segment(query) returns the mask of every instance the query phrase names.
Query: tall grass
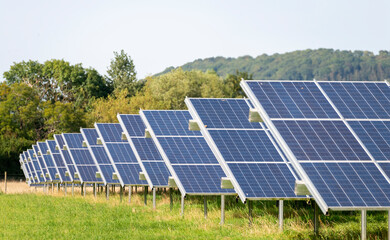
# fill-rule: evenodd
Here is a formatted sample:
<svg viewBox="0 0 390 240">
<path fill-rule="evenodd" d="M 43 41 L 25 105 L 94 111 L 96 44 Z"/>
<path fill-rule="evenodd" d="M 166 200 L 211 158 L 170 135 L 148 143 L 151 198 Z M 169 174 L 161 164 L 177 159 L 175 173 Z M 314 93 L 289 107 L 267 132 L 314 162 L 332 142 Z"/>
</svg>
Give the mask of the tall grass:
<svg viewBox="0 0 390 240">
<path fill-rule="evenodd" d="M 180 217 L 180 196 L 178 192 L 174 192 L 174 208 L 170 212 L 169 193 L 159 192 L 157 196 L 157 209 L 153 211 L 150 193 L 148 197 L 148 205 L 144 207 L 142 191 L 132 195 L 132 202 L 128 205 L 126 196 L 120 204 L 119 194 L 111 195 L 109 201 L 106 201 L 104 193 L 99 193 L 95 200 L 89 188 L 85 199 L 78 191 L 73 198 L 68 188 L 68 196 L 65 197 L 62 191 L 52 194 L 43 194 L 41 190 L 37 192 L 18 194 L 0 194 L 0 239 L 313 239 L 313 209 L 310 203 L 303 201 L 285 201 L 284 216 L 284 231 L 280 232 L 278 228 L 278 208 L 275 201 L 254 201 L 253 206 L 253 221 L 250 225 L 247 206 L 236 200 L 233 196 L 226 197 L 226 218 L 224 226 L 220 226 L 220 197 L 208 197 L 208 218 L 204 220 L 203 203 L 203 197 L 188 196 L 185 202 L 185 212 L 184 217 Z M 321 216 L 320 239 L 358 239 L 360 235 L 360 214 L 356 212 L 331 212 L 330 216 Z M 387 214 L 383 212 L 368 212 L 368 236 L 372 239 L 384 239 L 387 235 Z"/>
</svg>

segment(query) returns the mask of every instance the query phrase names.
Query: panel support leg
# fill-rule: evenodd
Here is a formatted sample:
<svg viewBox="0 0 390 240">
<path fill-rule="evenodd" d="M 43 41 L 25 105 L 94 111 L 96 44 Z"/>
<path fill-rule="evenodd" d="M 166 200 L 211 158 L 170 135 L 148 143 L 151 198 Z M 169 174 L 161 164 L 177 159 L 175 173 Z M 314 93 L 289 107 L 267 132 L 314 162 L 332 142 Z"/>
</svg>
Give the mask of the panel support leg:
<svg viewBox="0 0 390 240">
<path fill-rule="evenodd" d="M 146 207 L 147 203 L 147 198 L 148 190 L 148 186 L 145 186 L 144 189 L 144 204 Z"/>
<path fill-rule="evenodd" d="M 120 185 L 120 200 L 121 204 L 123 200 L 123 191 L 124 187 Z"/>
<path fill-rule="evenodd" d="M 181 197 L 181 216 L 184 217 L 184 201 L 185 197 L 183 194 Z"/>
<path fill-rule="evenodd" d="M 67 193 L 67 185 L 68 184 L 64 183 L 64 194 L 66 197 Z"/>
<path fill-rule="evenodd" d="M 51 191 L 52 189 L 52 194 L 54 194 L 54 183 L 52 183 L 52 188 Z"/>
<path fill-rule="evenodd" d="M 253 218 L 252 217 L 252 202 L 249 200 L 247 200 L 248 206 L 249 220 L 249 225 L 252 225 Z"/>
<path fill-rule="evenodd" d="M 154 186 L 153 191 L 153 208 L 155 211 L 156 207 L 156 189 Z"/>
<path fill-rule="evenodd" d="M 315 236 L 318 236 L 319 230 L 319 210 L 318 206 L 316 202 L 314 202 L 314 222 L 313 220 L 314 226 L 314 230 Z"/>
<path fill-rule="evenodd" d="M 361 213 L 361 240 L 366 240 L 366 235 L 367 219 L 367 210 L 362 210 Z"/>
<path fill-rule="evenodd" d="M 84 189 L 83 193 L 83 197 L 87 196 L 86 195 L 86 183 L 83 183 Z"/>
<path fill-rule="evenodd" d="M 138 193 L 138 186 L 135 186 L 135 192 Z"/>
<path fill-rule="evenodd" d="M 72 182 L 72 196 L 74 196 L 74 182 Z"/>
<path fill-rule="evenodd" d="M 98 186 L 97 188 L 97 183 L 94 183 L 93 190 L 94 195 L 95 199 L 97 196 Z"/>
<path fill-rule="evenodd" d="M 207 196 L 204 196 L 204 218 L 207 219 Z"/>
<path fill-rule="evenodd" d="M 283 212 L 284 208 L 283 206 L 284 204 L 283 200 L 279 200 L 279 230 L 282 231 L 283 231 L 283 214 L 284 216 Z"/>
<path fill-rule="evenodd" d="M 173 209 L 173 188 L 170 188 L 169 192 L 170 196 L 170 211 L 174 210 Z"/>
<path fill-rule="evenodd" d="M 60 187 L 59 183 L 57 183 L 57 193 L 59 193 L 59 189 Z"/>
<path fill-rule="evenodd" d="M 81 196 L 83 196 L 84 189 L 83 184 L 80 184 Z"/>
<path fill-rule="evenodd" d="M 223 225 L 225 222 L 225 195 L 221 195 L 221 220 L 220 224 Z"/>
<path fill-rule="evenodd" d="M 108 183 L 105 187 L 106 195 L 106 200 L 109 200 L 109 185 Z"/>
<path fill-rule="evenodd" d="M 132 190 L 132 186 L 130 187 L 129 185 L 129 191 L 128 195 L 129 193 L 128 199 L 128 203 L 131 203 L 131 198 Z"/>
</svg>

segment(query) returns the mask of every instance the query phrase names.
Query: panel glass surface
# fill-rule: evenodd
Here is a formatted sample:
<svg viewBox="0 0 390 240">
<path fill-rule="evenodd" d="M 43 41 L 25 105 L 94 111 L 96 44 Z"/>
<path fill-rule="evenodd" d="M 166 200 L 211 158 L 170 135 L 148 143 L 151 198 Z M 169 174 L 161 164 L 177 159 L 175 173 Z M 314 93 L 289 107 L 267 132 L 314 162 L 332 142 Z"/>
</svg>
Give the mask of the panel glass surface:
<svg viewBox="0 0 390 240">
<path fill-rule="evenodd" d="M 248 81 L 246 82 L 259 102 L 260 102 L 270 118 L 338 118 L 339 116 L 314 82 L 270 82 Z"/>
<path fill-rule="evenodd" d="M 343 82 L 319 82 L 320 85 L 343 116 L 344 118 L 357 119 L 390 119 L 390 87 L 385 83 Z"/>
</svg>

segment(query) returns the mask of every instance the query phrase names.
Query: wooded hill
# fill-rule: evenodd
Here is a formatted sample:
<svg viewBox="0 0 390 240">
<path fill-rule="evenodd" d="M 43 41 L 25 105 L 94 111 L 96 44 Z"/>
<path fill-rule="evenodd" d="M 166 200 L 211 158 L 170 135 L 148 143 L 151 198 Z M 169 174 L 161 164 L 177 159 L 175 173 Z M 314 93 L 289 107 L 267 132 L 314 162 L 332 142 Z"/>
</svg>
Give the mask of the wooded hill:
<svg viewBox="0 0 390 240">
<path fill-rule="evenodd" d="M 204 71 L 209 70 L 213 70 L 220 76 L 224 77 L 228 74 L 233 74 L 237 71 L 253 74 L 253 79 L 286 79 L 291 80 L 295 79 L 304 80 L 311 80 L 314 78 L 318 80 L 355 80 L 360 81 L 367 80 L 374 81 L 388 79 L 390 78 L 390 51 L 380 51 L 377 55 L 368 51 L 344 51 L 328 49 L 309 50 L 311 49 L 270 55 L 264 54 L 254 58 L 250 56 L 244 56 L 236 58 L 214 57 L 203 59 L 199 59 L 181 66 L 182 69 L 186 71 L 195 69 Z M 157 76 L 171 71 L 175 67 L 169 67 Z"/>
</svg>

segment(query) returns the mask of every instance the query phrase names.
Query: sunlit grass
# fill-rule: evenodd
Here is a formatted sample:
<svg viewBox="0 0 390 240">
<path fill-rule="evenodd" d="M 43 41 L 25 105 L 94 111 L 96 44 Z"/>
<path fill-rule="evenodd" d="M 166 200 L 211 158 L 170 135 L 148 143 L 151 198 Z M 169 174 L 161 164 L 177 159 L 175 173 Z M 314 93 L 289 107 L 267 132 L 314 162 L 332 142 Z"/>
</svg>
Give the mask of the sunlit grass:
<svg viewBox="0 0 390 240">
<path fill-rule="evenodd" d="M 295 202 L 285 202 L 284 217 L 284 232 L 280 231 L 278 227 L 278 209 L 276 201 L 256 201 L 253 205 L 253 221 L 250 225 L 247 206 L 236 200 L 234 196 L 226 196 L 226 217 L 224 226 L 220 226 L 220 197 L 208 197 L 208 218 L 204 219 L 203 204 L 203 197 L 188 196 L 185 202 L 185 210 L 184 217 L 180 217 L 180 195 L 176 190 L 173 195 L 174 199 L 173 211 L 170 210 L 169 192 L 157 192 L 157 210 L 152 210 L 152 195 L 148 193 L 148 205 L 144 206 L 142 189 L 132 194 L 131 203 L 127 202 L 128 198 L 127 190 L 121 204 L 118 187 L 116 195 L 111 193 L 107 202 L 104 191 L 94 198 L 91 187 L 87 188 L 87 197 L 82 197 L 78 187 L 73 198 L 69 187 L 65 197 L 63 190 L 46 193 L 39 189 L 25 187 L 25 193 L 11 194 L 0 194 L 0 239 L 309 239 L 314 238 L 312 221 L 313 217 L 313 207 L 305 201 Z M 331 212 L 330 216 L 321 216 L 320 239 L 358 239 L 360 235 L 360 214 L 356 212 Z M 387 231 L 387 212 L 368 212 L 368 236 L 373 239 L 382 239 L 386 237 Z"/>
</svg>

